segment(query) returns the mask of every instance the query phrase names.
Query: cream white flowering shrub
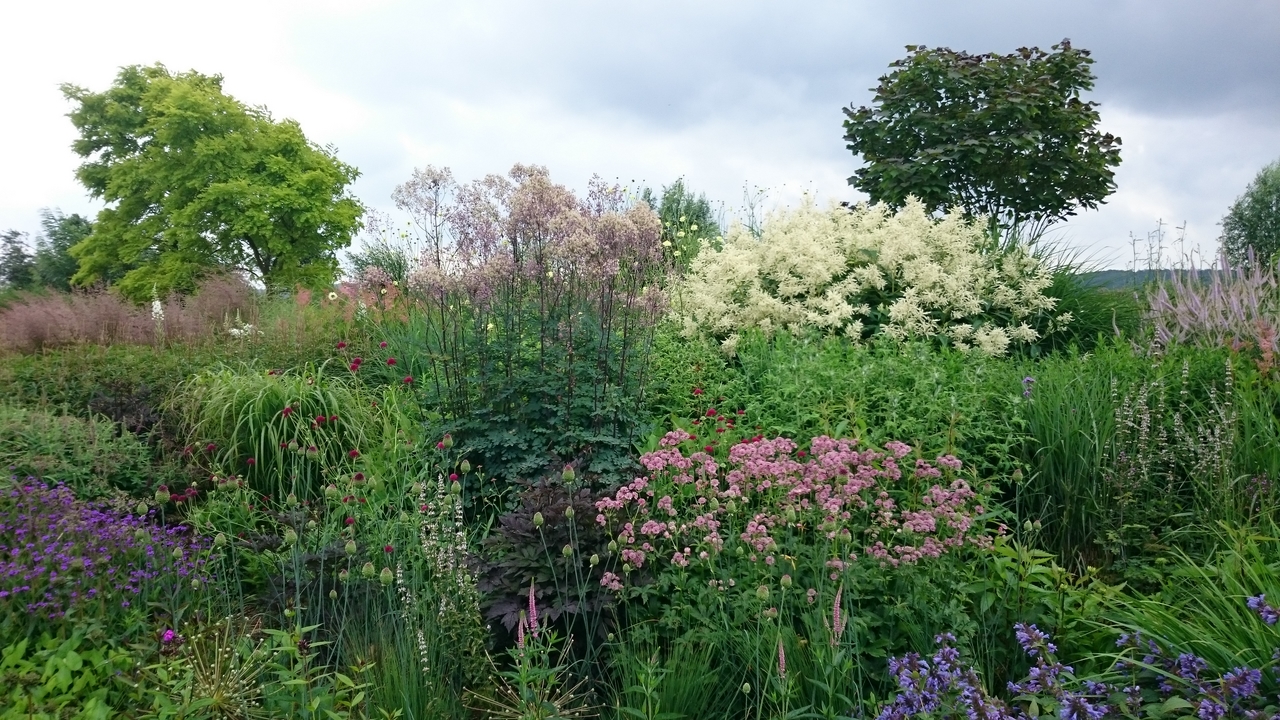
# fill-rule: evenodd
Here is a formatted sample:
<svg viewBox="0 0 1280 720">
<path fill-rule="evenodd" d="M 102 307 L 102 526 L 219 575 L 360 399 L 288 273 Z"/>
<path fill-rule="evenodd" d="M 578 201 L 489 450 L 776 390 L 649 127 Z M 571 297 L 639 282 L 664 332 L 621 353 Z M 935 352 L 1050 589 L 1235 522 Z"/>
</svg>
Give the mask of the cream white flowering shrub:
<svg viewBox="0 0 1280 720">
<path fill-rule="evenodd" d="M 722 340 L 725 352 L 733 353 L 740 331 L 757 328 L 768 334 L 781 330 L 798 333 L 813 329 L 861 341 L 879 333 L 899 341 L 917 338 L 942 338 L 959 348 L 996 356 L 1005 354 L 1012 343 L 1031 343 L 1071 321 L 1070 314 L 1052 315 L 1056 300 L 1043 294 L 1052 281 L 1051 272 L 1023 246 L 1000 253 L 985 253 L 986 237 L 983 219 L 966 220 L 958 211 L 936 220 L 914 199 L 896 213 L 881 205 L 846 208 L 834 203 L 824 211 L 808 199 L 801 206 L 769 215 L 759 239 L 740 226 L 732 227 L 718 253 L 707 249 L 692 262 L 675 311 L 686 335 L 707 332 Z"/>
</svg>

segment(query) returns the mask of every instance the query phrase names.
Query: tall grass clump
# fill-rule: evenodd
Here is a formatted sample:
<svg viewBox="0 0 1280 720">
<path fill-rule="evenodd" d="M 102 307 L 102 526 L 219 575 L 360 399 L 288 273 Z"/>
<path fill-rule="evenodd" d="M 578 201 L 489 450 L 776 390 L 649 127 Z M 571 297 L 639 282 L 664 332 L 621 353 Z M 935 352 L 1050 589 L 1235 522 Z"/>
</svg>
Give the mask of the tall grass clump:
<svg viewBox="0 0 1280 720">
<path fill-rule="evenodd" d="M 171 401 L 182 419 L 188 444 L 184 453 L 200 455 L 205 463 L 244 478 L 253 488 L 276 497 L 294 495 L 306 500 L 319 496 L 331 473 L 357 466 L 361 453 L 383 438 L 374 399 L 367 397 L 348 380 L 327 377 L 320 366 L 308 366 L 297 370 L 279 371 L 216 369 L 203 372 L 184 384 Z"/>
</svg>

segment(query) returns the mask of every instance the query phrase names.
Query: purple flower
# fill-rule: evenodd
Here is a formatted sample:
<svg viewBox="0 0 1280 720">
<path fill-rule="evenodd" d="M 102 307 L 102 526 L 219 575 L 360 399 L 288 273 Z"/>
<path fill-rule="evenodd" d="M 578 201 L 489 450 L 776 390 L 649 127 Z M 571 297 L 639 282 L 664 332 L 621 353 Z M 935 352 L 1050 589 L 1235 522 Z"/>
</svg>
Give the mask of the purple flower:
<svg viewBox="0 0 1280 720">
<path fill-rule="evenodd" d="M 1257 596 L 1248 598 L 1247 603 L 1247 607 L 1257 613 L 1264 622 L 1269 625 L 1275 625 L 1280 619 L 1280 611 L 1266 603 L 1265 594 L 1261 594 Z"/>
</svg>

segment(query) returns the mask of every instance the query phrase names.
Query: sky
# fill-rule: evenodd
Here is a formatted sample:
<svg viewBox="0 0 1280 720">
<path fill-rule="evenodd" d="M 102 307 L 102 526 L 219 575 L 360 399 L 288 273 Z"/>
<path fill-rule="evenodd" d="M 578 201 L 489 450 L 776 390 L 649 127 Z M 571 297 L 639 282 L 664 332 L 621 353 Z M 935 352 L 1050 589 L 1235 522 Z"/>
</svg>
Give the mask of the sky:
<svg viewBox="0 0 1280 720">
<path fill-rule="evenodd" d="M 807 192 L 823 200 L 859 200 L 846 181 L 859 164 L 843 142 L 842 107 L 870 105 L 877 80 L 910 44 L 1005 54 L 1023 46 L 1048 47 L 1064 38 L 1092 52 L 1102 130 L 1123 138 L 1116 191 L 1099 210 L 1085 212 L 1056 229 L 1053 236 L 1100 267 L 1123 268 L 1133 263 L 1132 237 L 1143 242 L 1161 221 L 1172 236 L 1185 227 L 1184 249 L 1213 256 L 1222 216 L 1261 168 L 1280 156 L 1280 1 L 1160 0 L 807 2 L 542 0 L 441 2 L 245 0 L 182 3 L 115 0 L 111 3 L 46 0 L 11 5 L 0 12 L 6 32 L 0 47 L 0 138 L 0 230 L 38 231 L 40 208 L 93 214 L 101 208 L 73 178 L 79 159 L 69 148 L 75 136 L 60 83 L 105 91 L 122 65 L 162 63 L 172 70 L 224 75 L 225 92 L 300 123 L 305 133 L 362 172 L 351 191 L 372 209 L 394 211 L 390 193 L 419 166 L 448 166 L 460 180 L 505 172 L 516 162 L 546 165 L 556 181 L 582 190 L 593 173 L 632 187 L 659 187 L 680 178 L 734 216 L 747 194 L 765 191 L 765 208 L 794 204 Z"/>
</svg>

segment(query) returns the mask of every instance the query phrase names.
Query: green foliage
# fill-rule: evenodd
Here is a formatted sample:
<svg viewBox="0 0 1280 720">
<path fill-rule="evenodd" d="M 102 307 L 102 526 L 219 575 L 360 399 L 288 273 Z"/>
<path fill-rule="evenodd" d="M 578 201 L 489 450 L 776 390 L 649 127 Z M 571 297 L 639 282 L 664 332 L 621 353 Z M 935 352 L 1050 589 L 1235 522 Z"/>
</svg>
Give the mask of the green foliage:
<svg viewBox="0 0 1280 720">
<path fill-rule="evenodd" d="M 135 659 L 129 652 L 107 643 L 86 641 L 86 628 L 65 639 L 44 635 L 37 638 L 24 638 L 7 645 L 0 653 L 0 718 L 7 720 L 105 720 L 114 716 L 125 706 L 128 687 L 117 677 L 134 669 Z"/>
<path fill-rule="evenodd" d="M 66 292 L 71 290 L 70 280 L 78 270 L 78 262 L 69 250 L 92 233 L 93 226 L 89 219 L 74 213 L 68 216 L 57 209 L 45 209 L 40 212 L 42 232 L 36 239 L 37 246 L 34 258 L 34 285 Z M 115 279 L 107 276 L 107 280 Z"/>
<path fill-rule="evenodd" d="M 151 462 L 152 454 L 146 443 L 128 431 L 120 429 L 114 422 L 101 418 L 88 420 L 0 404 L 0 463 L 10 476 L 39 478 L 47 484 L 63 483 L 70 486 L 78 498 L 93 499 L 111 496 L 120 492 L 136 495 L 141 491 L 150 491 L 154 484 L 173 482 L 182 472 L 175 466 L 154 467 Z"/>
<path fill-rule="evenodd" d="M 1280 160 L 1264 167 L 1230 208 L 1222 223 L 1221 248 L 1235 264 L 1245 266 L 1251 263 L 1274 264 L 1280 261 Z"/>
<path fill-rule="evenodd" d="M 746 393 L 732 397 L 745 409 L 747 417 L 765 433 L 804 438 L 824 434 L 834 437 L 850 435 L 877 446 L 894 438 L 920 448 L 927 458 L 949 453 L 961 457 L 981 478 L 1007 478 L 1017 466 L 1012 456 L 1025 438 L 1012 411 L 1019 386 L 1017 372 L 1007 363 L 946 349 L 934 350 L 924 344 L 854 346 L 839 338 L 775 336 L 772 340 L 752 333 L 739 343 L 735 373 Z"/>
<path fill-rule="evenodd" d="M 1008 55 L 967 53 L 948 49 L 907 46 L 908 56 L 891 64 L 892 72 L 881 78 L 871 107 L 846 108 L 845 139 L 851 152 L 862 155 L 866 163 L 848 181 L 876 201 L 900 207 L 913 195 L 936 213 L 958 205 L 971 215 L 984 215 L 1007 230 L 1029 225 L 1029 237 L 1037 237 L 1047 225 L 1074 214 L 1078 208 L 1095 209 L 1115 188 L 1113 168 L 1120 163 L 1119 138 L 1097 131 L 1097 103 L 1080 99 L 1094 84 L 1089 53 L 1064 40 L 1049 52 L 1027 47 Z"/>
<path fill-rule="evenodd" d="M 1179 552 L 1168 566 L 1168 580 L 1159 592 L 1148 595 L 1131 593 L 1117 599 L 1104 613 L 1111 625 L 1125 632 L 1140 631 L 1144 637 L 1157 641 L 1163 648 L 1192 653 L 1208 662 L 1210 676 L 1218 676 L 1237 667 L 1264 668 L 1273 665 L 1273 650 L 1280 645 L 1280 630 L 1259 620 L 1257 613 L 1247 607 L 1247 599 L 1264 593 L 1268 599 L 1280 598 L 1280 544 L 1273 525 L 1262 531 L 1224 526 L 1205 530 L 1206 538 L 1217 547 L 1199 559 Z M 1272 673 L 1263 672 L 1263 692 L 1270 697 L 1278 690 Z"/>
<path fill-rule="evenodd" d="M 382 440 L 375 402 L 341 379 L 325 377 L 321 368 L 306 366 L 295 371 L 269 372 L 221 368 L 203 372 L 186 383 L 173 398 L 172 407 L 183 417 L 183 427 L 191 448 L 213 446 L 205 460 L 223 471 L 244 478 L 254 489 L 279 498 L 292 493 L 302 500 L 318 499 L 329 476 L 350 474 L 360 467 L 359 454 Z"/>
<path fill-rule="evenodd" d="M 657 213 L 662 222 L 663 253 L 675 267 L 685 271 L 704 246 L 718 249 L 723 240 L 723 231 L 711 204 L 704 194 L 695 194 L 685 186 L 683 177 L 671 184 L 663 187 L 660 198 L 654 196 L 653 191 L 646 187 L 641 194 L 641 199 Z"/>
<path fill-rule="evenodd" d="M 248 107 L 222 92 L 222 78 L 192 72 L 172 74 L 160 65 L 123 67 L 110 89 L 99 93 L 65 84 L 62 93 L 77 106 L 69 115 L 80 136 L 72 146 L 85 161 L 76 173 L 91 195 L 108 203 L 88 236 L 70 250 L 80 263 L 73 281 L 82 285 L 119 274 L 118 289 L 135 301 L 146 300 L 155 289 L 162 293 L 191 291 L 200 277 L 217 268 L 237 268 L 251 273 L 272 290 L 301 285 L 317 287 L 331 284 L 337 268 L 336 251 L 348 244 L 359 225 L 362 206 L 345 191 L 359 173 L 336 159 L 331 149 L 318 147 L 306 139 L 295 121 L 274 122 L 265 110 Z"/>
<path fill-rule="evenodd" d="M 1054 273 L 1052 284 L 1044 291 L 1044 295 L 1057 299 L 1054 311 L 1058 313 L 1070 313 L 1071 322 L 1063 325 L 1059 331 L 1042 339 L 1035 347 L 1040 353 L 1066 350 L 1073 345 L 1083 351 L 1088 351 L 1118 335 L 1132 339 L 1139 335 L 1143 309 L 1135 294 L 1127 290 L 1115 290 L 1088 285 L 1080 274 L 1073 270 L 1062 270 Z"/>
</svg>

